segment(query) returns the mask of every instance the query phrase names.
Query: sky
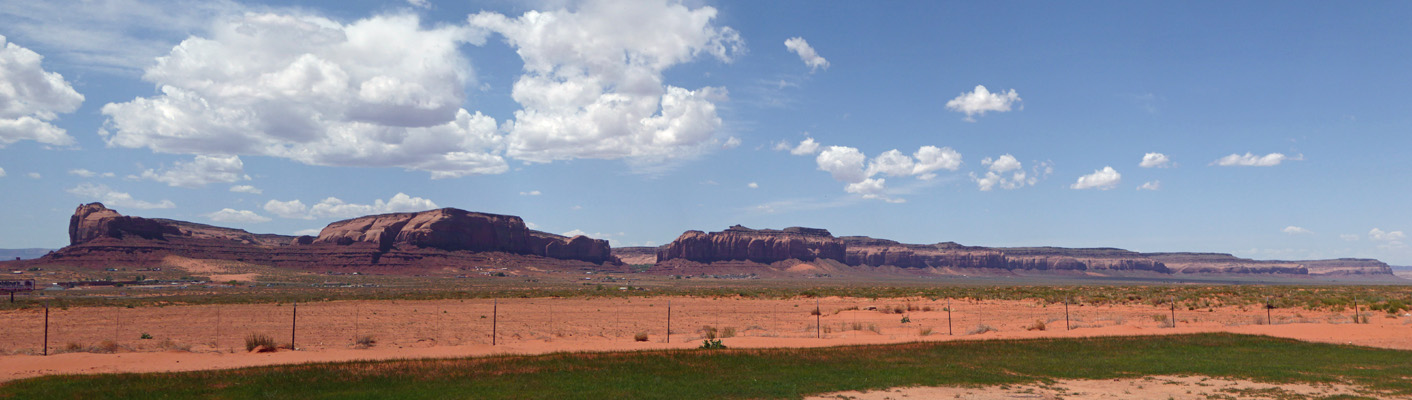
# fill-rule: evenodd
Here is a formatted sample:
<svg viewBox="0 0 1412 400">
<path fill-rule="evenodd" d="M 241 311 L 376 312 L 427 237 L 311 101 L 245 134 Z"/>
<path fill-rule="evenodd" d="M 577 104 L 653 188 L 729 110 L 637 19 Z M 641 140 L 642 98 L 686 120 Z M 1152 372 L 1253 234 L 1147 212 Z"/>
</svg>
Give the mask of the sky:
<svg viewBox="0 0 1412 400">
<path fill-rule="evenodd" d="M 668 244 L 685 230 L 718 231 L 737 223 L 753 228 L 820 227 L 838 236 L 862 235 L 915 243 L 955 242 L 983 246 L 1115 247 L 1138 251 L 1222 252 L 1258 259 L 1374 258 L 1409 266 L 1412 124 L 1412 2 L 1070 2 L 558 1 L 531 2 L 410 0 L 285 2 L 89 0 L 0 3 L 0 227 L 0 248 L 58 248 L 67 244 L 66 221 L 77 205 L 98 200 L 126 215 L 179 219 L 267 233 L 313 234 L 330 222 L 364 215 L 448 207 L 521 216 L 535 230 L 608 239 L 614 247 Z"/>
</svg>

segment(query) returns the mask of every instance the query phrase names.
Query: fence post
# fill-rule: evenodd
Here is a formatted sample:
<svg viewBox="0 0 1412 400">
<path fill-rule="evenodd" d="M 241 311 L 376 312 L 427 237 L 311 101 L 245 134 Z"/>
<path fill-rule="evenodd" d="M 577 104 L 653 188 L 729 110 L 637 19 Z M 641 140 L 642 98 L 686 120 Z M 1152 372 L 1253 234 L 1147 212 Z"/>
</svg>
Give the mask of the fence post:
<svg viewBox="0 0 1412 400">
<path fill-rule="evenodd" d="M 670 344 L 670 337 L 671 329 L 670 331 L 671 321 L 671 303 L 669 299 L 667 305 L 667 317 L 666 338 L 666 342 Z"/>
<path fill-rule="evenodd" d="M 1360 323 L 1359 322 L 1359 308 L 1358 308 L 1356 296 L 1354 296 L 1353 299 L 1354 315 L 1353 322 L 1356 324 Z"/>
<path fill-rule="evenodd" d="M 498 299 L 493 299 L 492 326 L 492 346 L 495 346 L 497 341 L 496 339 L 497 335 L 498 323 Z"/>
<path fill-rule="evenodd" d="M 948 298 L 947 308 L 948 322 L 948 335 L 954 335 L 952 328 L 952 308 L 951 304 L 952 302 L 950 298 Z"/>
<path fill-rule="evenodd" d="M 1065 314 L 1066 326 L 1066 330 L 1072 330 L 1071 326 L 1069 312 L 1069 301 L 1067 298 L 1064 303 L 1065 305 Z"/>
<path fill-rule="evenodd" d="M 1171 323 L 1174 329 L 1177 325 L 1177 321 L 1175 318 L 1175 300 L 1174 296 L 1170 297 L 1171 315 Z"/>
<path fill-rule="evenodd" d="M 46 301 L 45 306 L 44 334 L 43 345 L 43 355 L 47 356 L 48 348 L 49 324 L 49 305 Z"/>
<path fill-rule="evenodd" d="M 220 305 L 215 305 L 216 311 L 215 338 L 213 342 L 213 348 L 219 353 L 220 328 L 221 324 L 221 310 Z"/>
<path fill-rule="evenodd" d="M 295 342 L 297 327 L 297 301 L 293 301 L 293 310 L 291 330 L 291 350 L 296 350 Z"/>
<path fill-rule="evenodd" d="M 821 309 L 819 305 L 819 299 L 816 298 L 816 308 L 815 312 L 816 318 L 816 337 L 821 339 L 821 313 L 822 315 Z"/>
</svg>

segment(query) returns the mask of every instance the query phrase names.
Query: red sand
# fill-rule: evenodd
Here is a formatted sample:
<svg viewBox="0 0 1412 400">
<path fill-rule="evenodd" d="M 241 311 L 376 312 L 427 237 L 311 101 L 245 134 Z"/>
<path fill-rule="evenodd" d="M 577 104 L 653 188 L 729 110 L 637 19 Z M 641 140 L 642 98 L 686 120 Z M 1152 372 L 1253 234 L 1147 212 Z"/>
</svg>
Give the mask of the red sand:
<svg viewBox="0 0 1412 400">
<path fill-rule="evenodd" d="M 533 299 L 408 301 L 339 301 L 298 305 L 297 351 L 256 354 L 244 352 L 244 336 L 254 333 L 268 334 L 281 343 L 289 343 L 293 305 L 174 306 L 143 308 L 80 308 L 50 311 L 49 356 L 39 356 L 43 341 L 43 309 L 0 312 L 5 323 L 0 339 L 0 367 L 0 382 L 42 375 L 203 370 L 310 362 L 545 353 L 565 351 L 606 351 L 698 347 L 708 325 L 722 335 L 731 329 L 735 336 L 722 339 L 730 347 L 814 347 L 861 344 L 1013 338 L 1111 336 L 1214 332 L 1250 333 L 1312 341 L 1412 350 L 1412 317 L 1368 311 L 1370 324 L 1350 324 L 1352 313 L 1277 309 L 1272 312 L 1273 325 L 1265 325 L 1265 309 L 1230 307 L 1196 311 L 1176 310 L 1177 328 L 1161 327 L 1171 314 L 1168 308 L 1145 306 L 1071 306 L 1069 315 L 1073 330 L 1065 330 L 1064 305 L 1022 301 L 952 301 L 951 332 L 948 336 L 946 300 L 827 298 L 819 300 L 822 316 L 813 316 L 814 299 L 774 300 L 727 298 L 656 297 L 623 299 Z M 70 348 L 117 347 L 113 354 L 65 350 Z M 357 349 L 354 341 L 367 335 L 378 342 L 370 349 Z M 901 315 L 868 309 L 906 308 L 910 304 L 914 310 Z M 671 342 L 666 344 L 667 304 L 671 303 Z M 991 333 L 967 334 L 982 325 L 995 328 Z M 647 342 L 633 341 L 638 332 L 650 336 Z M 492 324 L 497 332 L 496 345 L 490 345 Z M 1046 330 L 1026 330 L 1042 321 Z"/>
</svg>

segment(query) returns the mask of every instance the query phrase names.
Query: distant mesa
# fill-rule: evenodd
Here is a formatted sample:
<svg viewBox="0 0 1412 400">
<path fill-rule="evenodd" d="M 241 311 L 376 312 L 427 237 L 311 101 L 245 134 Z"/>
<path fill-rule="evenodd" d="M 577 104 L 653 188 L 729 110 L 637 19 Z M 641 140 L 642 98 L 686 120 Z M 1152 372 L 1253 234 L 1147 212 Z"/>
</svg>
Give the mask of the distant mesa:
<svg viewBox="0 0 1412 400">
<path fill-rule="evenodd" d="M 396 213 L 366 216 L 330 223 L 317 237 L 255 234 L 242 230 L 174 220 L 124 216 L 100 203 L 79 205 L 69 222 L 70 245 L 43 257 L 40 261 L 60 261 L 79 264 L 112 263 L 140 264 L 154 262 L 167 255 L 261 263 L 284 267 L 321 268 L 366 266 L 411 267 L 486 265 L 509 260 L 505 257 L 486 257 L 482 253 L 489 253 L 601 264 L 618 264 L 607 241 L 580 236 L 571 238 L 528 229 L 520 217 L 473 212 L 450 208 L 411 213 Z M 534 263 L 529 258 L 510 262 Z"/>
<path fill-rule="evenodd" d="M 670 244 L 657 249 L 657 262 L 683 262 L 708 263 L 745 261 L 763 264 L 794 260 L 799 261 L 830 260 L 849 266 L 893 267 L 905 269 L 966 269 L 1042 271 L 1111 271 L 1157 273 L 1340 275 L 1392 275 L 1391 267 L 1381 261 L 1369 259 L 1346 259 L 1299 261 L 1262 261 L 1239 258 L 1228 254 L 1204 253 L 1141 253 L 1115 248 L 1079 248 L 1033 247 L 997 248 L 965 246 L 952 242 L 929 244 L 905 244 L 890 240 L 859 236 L 835 237 L 825 229 L 792 227 L 781 230 L 752 229 L 736 225 L 719 232 L 687 231 Z"/>
</svg>

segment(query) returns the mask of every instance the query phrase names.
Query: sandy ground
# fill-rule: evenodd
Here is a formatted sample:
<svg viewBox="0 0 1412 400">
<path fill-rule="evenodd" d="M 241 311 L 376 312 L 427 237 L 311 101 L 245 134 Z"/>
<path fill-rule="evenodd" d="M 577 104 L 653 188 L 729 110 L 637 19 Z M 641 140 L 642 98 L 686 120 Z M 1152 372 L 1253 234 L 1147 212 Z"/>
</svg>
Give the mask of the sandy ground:
<svg viewBox="0 0 1412 400">
<path fill-rule="evenodd" d="M 1065 330 L 1065 306 L 1031 301 L 950 301 L 953 312 L 947 313 L 948 300 L 835 298 L 817 299 L 821 315 L 812 315 L 815 299 L 773 300 L 730 298 L 655 297 L 618 299 L 601 298 L 408 301 L 338 301 L 298 304 L 280 304 L 146 307 L 142 308 L 93 307 L 49 310 L 48 356 L 39 355 L 44 347 L 44 309 L 0 311 L 0 382 L 49 374 L 182 371 L 327 361 L 548 353 L 564 351 L 604 351 L 696 347 L 712 328 L 730 348 L 803 347 L 930 341 L 1229 332 L 1268 335 L 1302 340 L 1412 350 L 1412 316 L 1371 312 L 1368 324 L 1351 324 L 1352 313 L 1277 309 L 1267 319 L 1265 309 L 1232 307 L 1175 311 L 1176 327 L 1167 327 L 1174 313 L 1169 308 L 1146 306 L 1071 306 L 1068 313 L 1071 330 Z M 251 334 L 267 334 L 280 343 L 293 341 L 298 350 L 256 354 L 245 352 L 244 339 Z M 364 338 L 377 342 L 368 349 L 356 343 Z M 647 336 L 645 343 L 634 340 L 639 333 Z M 669 306 L 671 337 L 667 342 Z"/>
<path fill-rule="evenodd" d="M 811 400 L 839 399 L 880 400 L 961 398 L 977 400 L 1027 399 L 1210 399 L 1214 398 L 1259 399 L 1293 399 L 1322 398 L 1340 395 L 1385 398 L 1399 398 L 1355 386 L 1339 384 L 1316 385 L 1306 384 L 1271 384 L 1248 381 L 1198 376 L 1151 376 L 1134 379 L 1090 380 L 1059 380 L 1051 384 L 1033 384 L 978 387 L 909 387 L 863 392 L 853 391 L 832 393 L 805 398 Z"/>
</svg>

